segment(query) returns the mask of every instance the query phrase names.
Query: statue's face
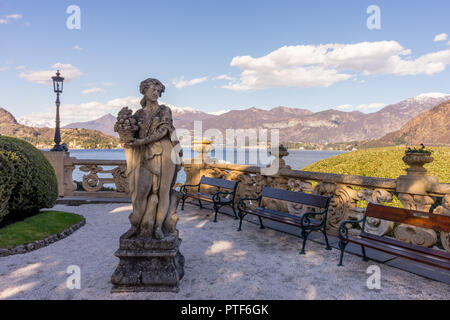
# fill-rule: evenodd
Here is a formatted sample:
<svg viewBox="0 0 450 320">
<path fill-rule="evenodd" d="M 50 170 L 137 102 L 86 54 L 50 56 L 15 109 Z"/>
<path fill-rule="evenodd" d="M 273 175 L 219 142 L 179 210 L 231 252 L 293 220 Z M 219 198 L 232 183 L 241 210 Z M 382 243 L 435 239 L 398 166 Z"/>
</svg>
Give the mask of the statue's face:
<svg viewBox="0 0 450 320">
<path fill-rule="evenodd" d="M 159 96 L 159 92 L 158 87 L 154 85 L 150 85 L 146 91 L 145 94 L 145 96 L 148 101 L 155 102 L 158 100 Z"/>
</svg>

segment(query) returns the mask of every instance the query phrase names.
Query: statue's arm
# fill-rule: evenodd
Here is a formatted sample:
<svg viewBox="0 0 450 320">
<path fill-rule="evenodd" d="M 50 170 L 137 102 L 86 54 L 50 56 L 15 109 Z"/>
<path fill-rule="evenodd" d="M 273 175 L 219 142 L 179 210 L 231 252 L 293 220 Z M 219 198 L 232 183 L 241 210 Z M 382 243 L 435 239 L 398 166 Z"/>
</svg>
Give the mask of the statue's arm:
<svg viewBox="0 0 450 320">
<path fill-rule="evenodd" d="M 172 114 L 170 108 L 163 106 L 163 113 L 160 124 L 159 125 L 157 129 L 151 134 L 143 139 L 142 144 L 143 145 L 149 144 L 160 140 L 166 136 L 167 136 L 170 131 L 170 127 L 172 122 Z"/>
<path fill-rule="evenodd" d="M 149 144 L 160 140 L 166 136 L 171 132 L 170 130 L 172 121 L 172 117 L 170 109 L 166 107 L 164 111 L 164 116 L 163 114 L 162 120 L 158 127 L 153 133 L 146 137 L 142 139 L 138 139 L 131 143 L 126 145 L 126 147 L 136 147 Z"/>
<path fill-rule="evenodd" d="M 143 139 L 142 140 L 142 145 L 144 145 L 152 143 L 156 141 L 158 141 L 165 137 L 168 133 L 169 132 L 167 127 L 163 125 L 164 126 L 161 126 L 150 135 Z"/>
<path fill-rule="evenodd" d="M 169 131 L 167 127 L 165 126 L 161 126 L 150 135 L 145 138 L 141 139 L 138 139 L 131 143 L 125 144 L 125 147 L 136 147 L 149 144 L 160 140 L 165 137 L 168 133 Z"/>
</svg>

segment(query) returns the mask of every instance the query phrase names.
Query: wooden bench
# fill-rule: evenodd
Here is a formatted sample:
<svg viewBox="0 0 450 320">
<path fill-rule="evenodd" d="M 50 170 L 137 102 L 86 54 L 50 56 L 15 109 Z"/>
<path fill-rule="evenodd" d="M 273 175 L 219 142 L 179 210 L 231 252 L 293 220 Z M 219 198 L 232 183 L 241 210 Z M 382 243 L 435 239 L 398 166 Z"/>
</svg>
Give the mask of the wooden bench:
<svg viewBox="0 0 450 320">
<path fill-rule="evenodd" d="M 361 220 L 356 221 L 352 220 L 347 220 L 342 222 L 339 228 L 339 246 L 341 250 L 340 260 L 338 265 L 342 267 L 342 262 L 345 248 L 349 242 L 354 243 L 361 246 L 364 261 L 368 261 L 365 251 L 365 247 L 381 251 L 397 256 L 434 266 L 450 270 L 450 253 L 445 251 L 428 248 L 408 243 L 391 238 L 379 236 L 365 232 L 365 224 L 368 217 L 386 220 L 410 225 L 423 228 L 432 229 L 443 232 L 450 232 L 450 216 L 447 216 L 399 208 L 385 206 L 377 204 L 369 203 L 364 216 Z M 357 236 L 349 235 L 347 225 L 362 223 L 362 232 Z"/>
<path fill-rule="evenodd" d="M 230 206 L 234 213 L 235 219 L 237 219 L 234 200 L 236 191 L 239 181 L 234 181 L 222 179 L 212 178 L 202 176 L 199 184 L 195 185 L 184 185 L 181 187 L 182 199 L 182 205 L 181 210 L 184 210 L 185 201 L 188 197 L 192 198 L 197 199 L 201 209 L 202 207 L 202 201 L 210 202 L 213 203 L 214 212 L 215 212 L 214 222 L 217 222 L 217 215 L 220 208 L 224 206 Z M 203 185 L 213 186 L 218 188 L 230 190 L 229 192 L 225 191 L 218 191 L 213 194 L 209 194 L 200 192 L 202 184 Z M 193 192 L 189 192 L 188 188 L 197 188 L 197 190 Z"/>
<path fill-rule="evenodd" d="M 248 214 L 258 216 L 261 229 L 264 229 L 262 218 L 298 227 L 302 229 L 301 234 L 303 242 L 300 254 L 305 254 L 305 247 L 307 238 L 312 231 L 321 231 L 325 238 L 327 250 L 331 250 L 326 233 L 326 223 L 328 208 L 331 198 L 323 196 L 285 190 L 263 187 L 261 195 L 256 198 L 243 198 L 238 201 L 238 208 L 240 221 L 238 231 L 241 231 L 243 218 Z M 320 212 L 308 212 L 304 213 L 300 216 L 261 207 L 263 198 L 282 200 L 290 202 L 297 203 L 322 209 Z M 246 206 L 245 201 L 258 201 L 258 208 L 250 208 Z M 322 218 L 317 220 L 316 215 Z"/>
</svg>

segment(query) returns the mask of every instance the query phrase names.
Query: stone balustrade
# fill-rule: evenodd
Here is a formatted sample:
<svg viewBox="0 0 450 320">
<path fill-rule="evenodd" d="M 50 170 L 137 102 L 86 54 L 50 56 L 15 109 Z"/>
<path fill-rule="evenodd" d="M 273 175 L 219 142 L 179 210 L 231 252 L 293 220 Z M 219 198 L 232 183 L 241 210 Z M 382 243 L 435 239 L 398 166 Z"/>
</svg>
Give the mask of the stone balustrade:
<svg viewBox="0 0 450 320">
<path fill-rule="evenodd" d="M 257 197 L 265 186 L 329 196 L 333 197 L 329 211 L 328 228 L 331 233 L 335 232 L 343 220 L 361 217 L 368 202 L 379 203 L 386 205 L 401 205 L 406 208 L 446 215 L 450 215 L 450 184 L 441 183 L 434 177 L 428 176 L 423 164 L 432 161 L 431 157 L 425 159 L 419 155 L 405 156 L 403 160 L 410 166 L 405 175 L 392 179 L 292 170 L 282 158 L 288 155 L 287 149 L 282 148 L 276 152 L 273 164 L 279 168 L 274 174 L 268 174 L 266 168 L 238 164 L 220 163 L 208 155 L 213 149 L 210 141 L 202 140 L 193 142 L 193 150 L 199 154 L 195 159 L 186 159 L 183 164 L 186 175 L 186 184 L 197 184 L 203 175 L 210 177 L 241 181 L 238 187 L 236 199 L 243 197 Z M 126 160 L 84 160 L 71 157 L 68 152 L 43 152 L 54 166 L 58 179 L 60 196 L 91 197 L 127 197 Z M 372 218 L 366 220 L 366 230 L 377 235 L 388 235 L 404 241 L 428 247 L 438 245 L 450 252 L 450 233 L 439 232 Z M 300 215 L 307 210 L 305 206 L 273 200 L 264 204 L 270 208 Z M 86 173 L 81 181 L 84 191 L 76 191 L 77 187 L 72 176 L 76 166 L 81 171 Z M 104 184 L 114 184 L 116 192 L 101 191 Z M 113 177 L 101 178 L 101 174 L 108 174 Z M 211 188 L 204 192 L 215 192 Z M 105 170 L 104 167 L 113 167 Z"/>
<path fill-rule="evenodd" d="M 284 149 L 280 150 L 273 164 L 278 164 L 279 168 L 275 174 L 269 175 L 264 174 L 264 168 L 237 164 L 219 163 L 205 154 L 211 151 L 211 141 L 198 141 L 193 147 L 199 154 L 196 159 L 184 161 L 184 167 L 187 184 L 197 184 L 203 175 L 210 177 L 241 181 L 238 187 L 236 199 L 243 197 L 257 197 L 262 190 L 263 186 L 329 196 L 333 196 L 328 217 L 328 228 L 331 233 L 335 232 L 343 220 L 362 217 L 368 202 L 378 203 L 386 205 L 401 205 L 405 208 L 441 214 L 450 215 L 450 184 L 439 183 L 435 177 L 428 176 L 420 157 L 414 155 L 415 159 L 405 155 L 404 161 L 410 165 L 406 175 L 393 179 L 292 170 L 282 158 L 289 153 Z M 410 243 L 431 247 L 438 243 L 438 235 L 436 231 L 395 223 L 379 219 L 369 218 L 366 222 L 366 231 L 379 235 L 388 235 Z M 264 205 L 271 209 L 284 211 L 293 214 L 301 214 L 308 209 L 304 206 L 276 200 L 271 200 Z M 450 234 L 441 232 L 439 236 L 443 248 L 450 252 Z M 427 158 L 425 163 L 431 160 Z"/>
<path fill-rule="evenodd" d="M 70 156 L 70 152 L 52 152 L 48 151 L 43 153 L 54 167 L 58 180 L 58 189 L 60 197 L 80 197 L 111 198 L 119 198 L 128 197 L 128 184 L 126 174 L 126 160 L 108 160 L 78 159 Z M 77 184 L 74 182 L 73 173 L 76 168 L 85 173 L 82 178 L 81 182 L 83 191 L 77 191 Z M 103 191 L 106 184 L 114 186 L 115 191 Z M 104 168 L 109 167 L 109 169 Z"/>
</svg>

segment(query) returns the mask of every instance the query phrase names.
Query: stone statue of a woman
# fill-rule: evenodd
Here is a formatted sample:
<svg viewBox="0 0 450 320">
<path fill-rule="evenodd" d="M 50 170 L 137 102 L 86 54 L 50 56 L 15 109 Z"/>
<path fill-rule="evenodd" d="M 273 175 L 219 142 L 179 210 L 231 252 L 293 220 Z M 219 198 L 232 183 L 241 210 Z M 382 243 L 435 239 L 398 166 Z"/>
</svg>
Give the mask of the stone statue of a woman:
<svg viewBox="0 0 450 320">
<path fill-rule="evenodd" d="M 175 233 L 177 219 L 176 212 L 177 199 L 172 188 L 176 180 L 177 174 L 180 168 L 181 159 L 174 149 L 178 142 L 174 133 L 171 110 L 168 106 L 158 104 L 158 99 L 165 90 L 164 86 L 159 80 L 150 78 L 141 82 L 140 91 L 144 96 L 141 101 L 142 108 L 131 116 L 131 110 L 124 108 L 120 113 L 115 127 L 125 144 L 125 153 L 127 161 L 127 174 L 133 211 L 130 217 L 131 227 L 124 237 L 129 238 L 137 236 L 148 238 L 162 239 L 167 235 Z"/>
<path fill-rule="evenodd" d="M 121 140 L 124 144 L 127 163 L 127 175 L 133 210 L 130 216 L 131 228 L 120 237 L 120 245 L 115 254 L 120 260 L 111 277 L 112 288 L 111 292 L 136 292 L 147 291 L 158 292 L 165 291 L 178 292 L 179 284 L 184 275 L 184 257 L 179 250 L 181 241 L 176 226 L 178 218 L 176 212 L 178 200 L 177 193 L 173 189 L 181 163 L 181 148 L 174 132 L 171 110 L 166 106 L 158 104 L 158 99 L 165 90 L 164 84 L 155 79 L 148 79 L 141 82 L 140 91 L 144 96 L 141 102 L 142 108 L 134 113 L 126 107 L 120 111 L 114 128 L 119 134 Z"/>
</svg>

